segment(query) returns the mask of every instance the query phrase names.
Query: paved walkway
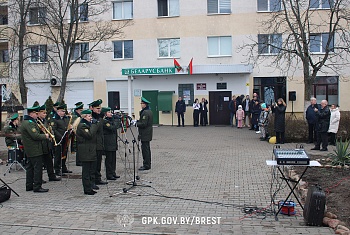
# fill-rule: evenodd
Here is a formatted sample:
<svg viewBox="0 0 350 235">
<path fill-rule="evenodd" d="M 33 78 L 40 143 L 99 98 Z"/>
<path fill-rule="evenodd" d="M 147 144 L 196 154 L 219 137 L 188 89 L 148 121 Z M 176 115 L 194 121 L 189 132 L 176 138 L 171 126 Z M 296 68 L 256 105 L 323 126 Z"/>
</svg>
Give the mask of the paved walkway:
<svg viewBox="0 0 350 235">
<path fill-rule="evenodd" d="M 152 155 L 152 170 L 138 173 L 142 181 L 153 187 L 141 187 L 141 181 L 137 181 L 137 186 L 128 191 L 139 195 L 123 193 L 121 189 L 129 186 L 125 184 L 124 174 L 126 171 L 126 180 L 132 180 L 133 169 L 132 158 L 132 138 L 129 130 L 127 136 L 130 143 L 125 149 L 122 145 L 118 154 L 118 172 L 122 177 L 116 181 L 109 181 L 108 186 L 101 186 L 96 196 L 83 195 L 81 180 L 77 177 L 81 169 L 75 165 L 73 154 L 70 159 L 69 168 L 74 172 L 71 178 L 66 178 L 61 182 L 48 182 L 43 186 L 51 191 L 43 194 L 25 191 L 25 174 L 23 170 L 16 171 L 3 175 L 7 168 L 5 165 L 0 165 L 0 177 L 8 183 L 20 196 L 12 195 L 10 200 L 0 205 L 0 234 L 7 234 L 140 234 L 266 234 L 270 235 L 313 234 L 334 234 L 330 228 L 304 226 L 301 208 L 297 207 L 297 216 L 278 216 L 278 222 L 272 214 L 254 213 L 250 215 L 243 212 L 244 207 L 270 208 L 271 167 L 266 166 L 265 160 L 272 158 L 273 145 L 259 140 L 259 135 L 247 129 L 239 129 L 228 127 L 177 127 L 164 126 L 154 128 L 154 139 L 151 143 Z M 284 199 L 288 192 L 285 188 L 277 196 L 277 200 Z M 296 144 L 285 144 L 284 148 L 294 148 Z M 4 141 L 1 137 L 0 143 L 4 149 Z M 314 146 L 306 145 L 307 150 Z M 112 196 L 121 191 L 120 195 Z M 48 178 L 45 172 L 44 179 Z"/>
</svg>

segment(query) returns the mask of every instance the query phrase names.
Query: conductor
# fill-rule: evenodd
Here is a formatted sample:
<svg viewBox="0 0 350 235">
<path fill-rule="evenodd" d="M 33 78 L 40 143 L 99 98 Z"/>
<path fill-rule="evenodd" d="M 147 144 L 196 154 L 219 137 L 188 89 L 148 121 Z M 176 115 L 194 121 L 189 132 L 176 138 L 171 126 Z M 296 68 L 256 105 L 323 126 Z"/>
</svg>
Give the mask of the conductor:
<svg viewBox="0 0 350 235">
<path fill-rule="evenodd" d="M 150 141 L 152 140 L 153 132 L 153 114 L 149 106 L 150 102 L 151 101 L 149 101 L 143 97 L 141 97 L 141 106 L 142 110 L 140 112 L 140 118 L 141 119 L 137 120 L 136 125 L 138 128 L 139 135 L 138 138 L 141 142 L 141 147 L 143 159 L 143 166 L 140 167 L 139 170 L 142 171 L 151 169 L 151 158 Z"/>
</svg>

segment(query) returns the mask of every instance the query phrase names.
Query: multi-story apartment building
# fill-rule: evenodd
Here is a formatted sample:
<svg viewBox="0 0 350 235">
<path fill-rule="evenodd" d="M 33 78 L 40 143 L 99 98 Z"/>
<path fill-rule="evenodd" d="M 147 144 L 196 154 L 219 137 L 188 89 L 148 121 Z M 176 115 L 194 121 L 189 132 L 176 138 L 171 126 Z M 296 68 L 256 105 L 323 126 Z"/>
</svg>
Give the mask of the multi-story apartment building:
<svg viewBox="0 0 350 235">
<path fill-rule="evenodd" d="M 132 20 L 133 24 L 124 29 L 124 36 L 117 35 L 109 41 L 104 42 L 113 50 L 93 53 L 94 63 L 90 62 L 90 55 L 82 56 L 80 61 L 72 67 L 68 77 L 65 100 L 69 108 L 73 108 L 75 102 L 82 101 L 86 104 L 97 98 L 104 100 L 102 105 L 138 114 L 140 97 L 144 96 L 152 101 L 151 107 L 154 112 L 154 122 L 158 124 L 172 124 L 175 119 L 174 106 L 178 96 L 183 96 L 189 106 L 185 118 L 192 120 L 192 103 L 195 98 L 206 98 L 209 102 L 209 124 L 228 124 L 229 116 L 228 103 L 233 95 L 258 93 L 261 99 L 268 103 L 273 102 L 282 96 L 287 102 L 289 112 L 304 112 L 304 86 L 302 69 L 294 71 L 292 75 L 286 71 L 265 66 L 264 62 L 253 65 L 247 59 L 248 49 L 241 47 L 252 40 L 263 41 L 276 36 L 278 40 L 283 35 L 271 35 L 262 28 L 259 20 L 268 16 L 271 9 L 272 0 L 250 0 L 246 1 L 216 0 L 144 0 L 140 1 L 126 0 L 114 0 L 109 2 L 110 8 L 100 16 L 105 21 L 119 22 L 125 20 Z M 36 101 L 43 103 L 49 96 L 56 97 L 60 88 L 60 80 L 52 86 L 50 74 L 43 71 L 49 53 L 44 44 L 29 45 L 30 66 L 33 72 L 25 78 L 28 89 L 28 104 L 30 105 Z M 313 86 L 314 94 L 318 100 L 327 99 L 331 103 L 338 103 L 344 111 L 349 109 L 349 98 L 346 94 L 350 87 L 350 83 L 331 72 L 325 74 L 319 73 L 319 78 Z M 267 47 L 256 53 L 263 53 L 272 58 L 276 53 L 273 47 Z M 314 52 L 322 52 L 322 39 L 312 43 Z M 77 46 L 76 52 L 78 57 L 90 44 L 85 42 Z M 84 8 L 87 15 L 82 24 L 89 24 L 88 8 Z M 174 58 L 181 66 L 183 70 L 174 68 Z M 343 75 L 344 79 L 350 75 L 350 70 L 346 68 Z M 0 50 L 5 51 L 7 43 L 0 43 Z M 322 35 L 319 31 L 315 38 Z M 291 100 L 295 94 L 296 101 Z"/>
</svg>

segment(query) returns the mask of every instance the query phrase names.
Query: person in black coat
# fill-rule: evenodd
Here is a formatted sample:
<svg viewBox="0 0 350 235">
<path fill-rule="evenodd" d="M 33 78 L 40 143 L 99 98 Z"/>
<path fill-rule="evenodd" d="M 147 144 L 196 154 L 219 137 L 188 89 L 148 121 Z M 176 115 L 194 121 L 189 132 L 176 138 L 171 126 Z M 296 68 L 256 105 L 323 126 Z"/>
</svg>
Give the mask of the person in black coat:
<svg viewBox="0 0 350 235">
<path fill-rule="evenodd" d="M 308 125 L 308 143 L 313 143 L 317 141 L 316 120 L 317 122 L 316 114 L 317 113 L 313 110 L 318 107 L 316 98 L 312 97 L 310 100 L 311 104 L 308 107 L 306 111 L 306 117 Z"/>
<path fill-rule="evenodd" d="M 204 98 L 203 97 L 200 103 L 200 125 L 202 126 L 206 126 L 208 123 L 208 119 L 207 115 L 208 111 L 207 107 L 208 101 Z"/>
<path fill-rule="evenodd" d="M 272 106 L 272 112 L 275 114 L 274 125 L 275 130 L 276 134 L 276 144 L 284 144 L 285 140 L 285 120 L 286 104 L 282 98 L 279 98 L 277 102 L 277 103 Z"/>
<path fill-rule="evenodd" d="M 314 148 L 310 150 L 315 150 L 328 151 L 327 146 L 328 148 L 328 131 L 330 123 L 330 116 L 331 114 L 329 109 L 327 100 L 322 100 L 319 109 L 315 107 L 314 111 L 316 112 L 317 122 L 316 131 L 317 129 L 317 142 Z M 320 149 L 321 144 L 322 142 L 322 149 Z"/>
<path fill-rule="evenodd" d="M 180 127 L 180 116 L 182 120 L 182 125 L 184 128 L 184 114 L 186 111 L 186 105 L 184 101 L 183 102 L 182 97 L 179 97 L 177 103 L 176 101 L 175 110 L 176 114 L 177 112 L 178 122 L 178 127 Z"/>
<path fill-rule="evenodd" d="M 254 99 L 252 101 L 251 111 L 252 115 L 252 125 L 250 130 L 253 130 L 258 131 L 259 129 L 258 122 L 261 110 L 261 107 L 257 98 L 254 97 Z"/>
</svg>

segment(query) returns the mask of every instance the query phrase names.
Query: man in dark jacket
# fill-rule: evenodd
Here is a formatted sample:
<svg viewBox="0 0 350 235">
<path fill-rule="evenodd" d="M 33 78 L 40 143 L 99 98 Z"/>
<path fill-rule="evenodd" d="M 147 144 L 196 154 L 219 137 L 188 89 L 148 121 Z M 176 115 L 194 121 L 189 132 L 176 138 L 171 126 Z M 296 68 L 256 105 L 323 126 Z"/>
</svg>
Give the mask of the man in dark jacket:
<svg viewBox="0 0 350 235">
<path fill-rule="evenodd" d="M 230 125 L 233 126 L 233 118 L 235 118 L 235 123 L 237 127 L 237 121 L 235 117 L 236 117 L 236 112 L 238 108 L 237 100 L 235 95 L 233 95 L 232 98 L 229 103 L 230 117 Z"/>
<path fill-rule="evenodd" d="M 95 180 L 96 185 L 101 185 L 108 184 L 108 182 L 102 180 L 101 169 L 102 158 L 104 147 L 104 146 L 103 125 L 100 125 L 99 128 L 96 133 L 97 138 L 96 141 L 96 153 L 97 157 L 96 166 L 96 173 Z M 95 124 L 101 122 L 103 122 L 103 115 L 101 115 L 101 105 L 103 101 L 99 99 L 89 104 L 90 108 L 92 111 L 92 123 Z M 95 189 L 99 188 L 94 186 L 93 188 Z"/>
<path fill-rule="evenodd" d="M 177 103 L 176 101 L 175 109 L 176 114 L 177 112 L 178 121 L 178 125 L 176 126 L 180 127 L 180 116 L 182 120 L 182 125 L 184 128 L 184 114 L 186 111 L 186 105 L 184 101 L 183 102 L 182 97 L 179 97 Z"/>
<path fill-rule="evenodd" d="M 68 148 L 67 149 L 69 138 L 68 140 L 69 131 L 71 130 L 71 126 L 72 122 L 70 117 L 66 116 L 66 106 L 67 105 L 63 104 L 59 106 L 58 105 L 57 110 L 55 116 L 52 118 L 50 124 L 52 127 L 56 141 L 57 143 L 61 142 L 61 144 L 54 147 L 55 152 L 54 155 L 54 165 L 55 173 L 57 176 L 64 175 L 64 173 L 71 173 L 73 172 L 67 169 L 66 162 L 67 158 Z"/>
<path fill-rule="evenodd" d="M 311 103 L 308 107 L 306 111 L 306 117 L 308 124 L 308 143 L 313 143 L 317 141 L 316 121 L 317 120 L 316 116 L 316 112 L 313 110 L 318 107 L 316 98 L 312 97 L 310 100 Z"/>
<path fill-rule="evenodd" d="M 316 128 L 317 132 L 317 142 L 314 148 L 310 150 L 315 150 L 328 151 L 327 146 L 328 148 L 328 132 L 330 121 L 330 111 L 329 109 L 327 100 L 322 100 L 321 102 L 320 109 L 316 108 L 313 110 L 316 112 L 317 124 Z M 321 144 L 322 142 L 322 149 L 320 149 Z"/>
<path fill-rule="evenodd" d="M 103 107 L 101 113 L 104 114 L 103 125 L 104 144 L 105 162 L 106 176 L 107 180 L 115 180 L 121 176 L 116 175 L 116 151 L 118 150 L 117 139 L 118 136 L 117 131 L 118 127 L 119 127 L 116 121 L 117 120 L 113 118 L 110 107 Z"/>
<path fill-rule="evenodd" d="M 142 96 L 141 101 L 141 105 L 142 109 L 140 112 L 140 118 L 136 123 L 136 124 L 138 128 L 139 136 L 139 140 L 141 140 L 141 147 L 143 158 L 143 166 L 138 169 L 142 171 L 151 169 L 151 158 L 150 141 L 152 140 L 153 134 L 153 114 L 149 107 L 150 102 Z"/>
<path fill-rule="evenodd" d="M 49 138 L 49 134 L 40 134 L 40 130 L 36 122 L 38 116 L 39 106 L 27 108 L 28 114 L 24 116 L 24 120 L 20 128 L 22 135 L 22 141 L 24 146 L 24 150 L 28 159 L 28 163 L 26 166 L 26 191 L 43 192 L 47 192 L 50 190 L 42 188 L 42 163 L 43 155 L 42 141 Z"/>
</svg>

